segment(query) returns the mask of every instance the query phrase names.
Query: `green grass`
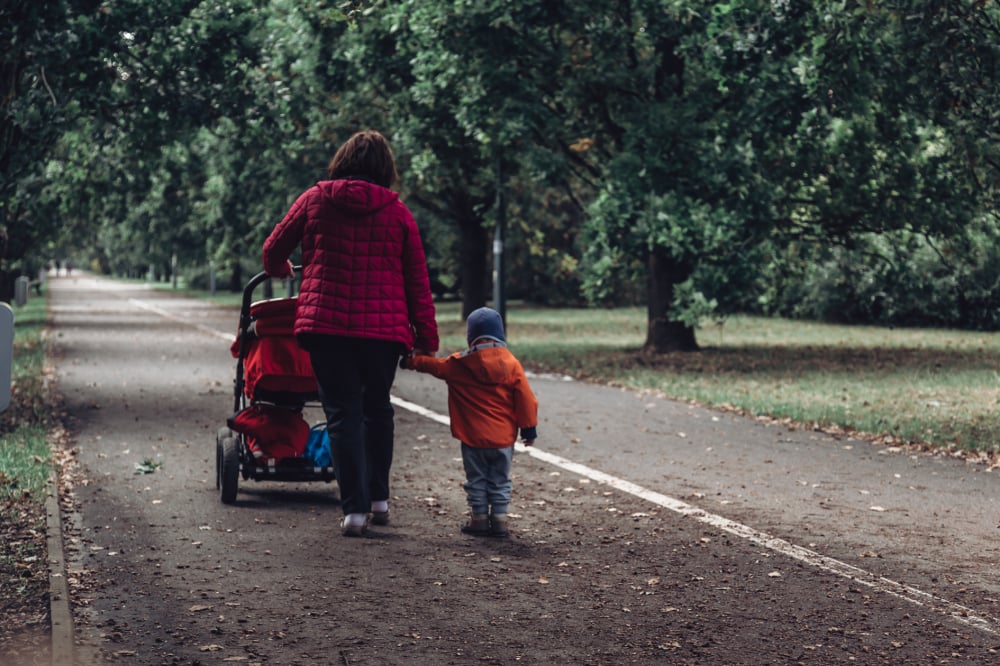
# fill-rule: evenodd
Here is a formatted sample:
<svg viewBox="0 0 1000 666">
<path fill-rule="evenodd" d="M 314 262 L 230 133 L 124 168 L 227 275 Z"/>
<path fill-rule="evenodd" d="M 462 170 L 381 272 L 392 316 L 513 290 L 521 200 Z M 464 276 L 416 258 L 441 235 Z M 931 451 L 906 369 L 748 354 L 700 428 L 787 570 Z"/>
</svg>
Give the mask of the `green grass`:
<svg viewBox="0 0 1000 666">
<path fill-rule="evenodd" d="M 43 378 L 45 351 L 44 331 L 47 313 L 47 299 L 32 293 L 26 306 L 14 306 L 15 330 L 11 373 L 12 387 L 11 403 L 0 416 L 0 542 L 0 588 L 5 602 L 0 613 L 0 622 L 9 627 L 46 612 L 48 603 L 45 490 L 52 466 L 48 437 L 53 419 Z"/>
<path fill-rule="evenodd" d="M 15 328 L 12 371 L 12 393 L 10 405 L 0 416 L 0 500 L 33 498 L 40 503 L 44 501 L 44 490 L 51 467 L 51 458 L 47 436 L 50 425 L 51 407 L 47 404 L 43 380 L 45 349 L 43 334 L 46 323 L 47 299 L 33 295 L 25 306 L 14 306 Z"/>
<path fill-rule="evenodd" d="M 137 284 L 143 284 L 154 290 L 202 299 L 224 306 L 240 307 L 242 303 L 242 292 L 232 292 L 220 285 L 217 289 L 215 294 L 211 294 L 207 290 L 197 289 L 185 286 L 183 280 L 179 281 L 177 289 L 169 282 L 150 282 L 138 280 L 129 280 Z M 273 280 L 273 298 L 280 298 L 287 295 L 287 287 L 285 282 L 281 280 Z M 253 301 L 264 299 L 264 288 L 261 284 L 254 290 Z M 253 276 L 246 276 L 248 280 Z"/>
<path fill-rule="evenodd" d="M 548 309 L 512 302 L 507 309 L 509 345 L 527 367 L 538 371 L 568 374 L 576 378 L 652 391 L 671 398 L 824 429 L 852 431 L 891 443 L 911 443 L 946 449 L 1000 454 L 1000 335 L 992 333 L 838 325 L 755 317 L 732 317 L 721 326 L 712 325 L 698 331 L 699 353 L 648 355 L 641 350 L 646 334 L 645 308 L 595 309 Z M 465 347 L 465 330 L 458 303 L 440 303 L 437 310 L 443 350 L 452 351 Z"/>
<path fill-rule="evenodd" d="M 647 322 L 644 308 L 605 310 L 551 310 L 511 305 L 508 309 L 508 337 L 512 349 L 529 368 L 656 392 L 672 398 L 829 429 L 843 429 L 883 437 L 886 441 L 923 444 L 942 448 L 997 453 L 1000 434 L 1000 335 L 991 333 L 837 325 L 752 317 L 732 317 L 722 327 L 711 326 L 697 332 L 702 351 L 684 354 L 652 355 L 641 352 Z M 438 306 L 444 349 L 458 349 L 464 345 L 464 329 L 455 304 Z"/>
</svg>

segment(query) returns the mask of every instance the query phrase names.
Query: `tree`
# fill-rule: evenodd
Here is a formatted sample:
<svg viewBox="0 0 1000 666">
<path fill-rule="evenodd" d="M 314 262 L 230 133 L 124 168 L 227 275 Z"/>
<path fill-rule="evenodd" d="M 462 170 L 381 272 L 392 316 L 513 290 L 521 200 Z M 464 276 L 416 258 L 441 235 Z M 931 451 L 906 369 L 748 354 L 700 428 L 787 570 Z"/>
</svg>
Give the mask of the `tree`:
<svg viewBox="0 0 1000 666">
<path fill-rule="evenodd" d="M 55 237 L 61 222 L 58 217 L 33 214 L 35 197 L 45 176 L 43 171 L 47 155 L 62 133 L 92 100 L 104 94 L 109 79 L 106 65 L 99 56 L 106 32 L 107 17 L 99 1 L 67 0 L 39 3 L 28 0 L 11 0 L 0 7 L 0 41 L 4 55 L 0 62 L 0 300 L 10 300 L 18 263 L 33 252 L 37 262 L 40 245 Z"/>
<path fill-rule="evenodd" d="M 848 243 L 855 234 L 901 228 L 948 234 L 968 223 L 981 203 L 949 145 L 953 138 L 950 116 L 934 118 L 907 86 L 920 64 L 906 55 L 900 31 L 905 15 L 881 4 L 798 5 L 749 1 L 722 4 L 622 2 L 604 20 L 582 24 L 578 62 L 600 75 L 573 78 L 569 94 L 592 120 L 587 143 L 608 154 L 605 183 L 588 220 L 587 288 L 597 296 L 617 271 L 637 276 L 635 257 L 645 257 L 649 278 L 649 329 L 645 348 L 657 352 L 696 348 L 689 310 L 711 302 L 712 293 L 700 295 L 690 287 L 699 270 L 730 262 L 737 266 L 746 249 L 784 237 Z"/>
<path fill-rule="evenodd" d="M 15 3 L 0 31 L 9 49 L 5 72 L 2 218 L 12 255 L 67 230 L 91 243 L 102 266 L 132 272 L 167 263 L 175 251 L 188 263 L 212 260 L 230 267 L 234 289 L 265 236 L 296 194 L 320 177 L 333 149 L 353 131 L 370 126 L 386 131 L 402 163 L 403 193 L 427 232 L 434 269 L 458 273 L 441 280 L 445 288 L 460 288 L 465 313 L 488 300 L 490 235 L 498 191 L 510 205 L 511 226 L 524 240 L 518 289 L 573 285 L 578 267 L 585 295 L 594 304 L 646 301 L 649 314 L 646 348 L 655 352 L 695 349 L 695 327 L 705 314 L 724 314 L 750 298 L 762 255 L 791 241 L 851 245 L 859 235 L 895 231 L 943 237 L 960 236 L 979 215 L 997 209 L 997 11 L 996 3 L 960 0 L 823 3 L 746 0 L 707 4 L 684 0 L 556 1 L 543 0 L 361 1 L 337 5 L 289 0 L 125 0 L 111 4 L 64 0 L 53 3 Z"/>
<path fill-rule="evenodd" d="M 307 115 L 308 93 L 290 94 L 295 82 L 297 31 L 303 29 L 301 15 L 280 4 L 237 0 L 162 3 L 120 2 L 109 12 L 118 31 L 102 44 L 101 56 L 116 74 L 105 95 L 92 101 L 80 123 L 64 138 L 48 169 L 59 178 L 49 181 L 45 190 L 62 203 L 63 215 L 94 238 L 95 253 L 109 270 L 134 274 L 152 263 L 162 275 L 168 273 L 172 255 L 179 253 L 183 263 L 214 261 L 228 269 L 230 288 L 242 289 L 244 265 L 257 263 L 257 247 L 293 196 L 288 182 L 315 180 L 318 175 L 314 127 L 326 128 Z M 106 159 L 83 168 L 78 155 L 102 155 Z M 315 88 L 315 73 L 309 70 L 306 84 Z"/>
<path fill-rule="evenodd" d="M 356 29 L 347 36 L 349 109 L 372 108 L 367 124 L 380 123 L 400 158 L 407 201 L 417 210 L 429 214 L 458 230 L 458 283 L 463 299 L 463 316 L 484 303 L 488 292 L 487 271 L 488 232 L 483 219 L 494 199 L 495 159 L 485 144 L 489 138 L 471 131 L 458 120 L 465 87 L 456 51 L 459 42 L 468 43 L 468 24 L 444 5 L 404 1 L 393 6 L 383 6 L 356 18 Z"/>
</svg>

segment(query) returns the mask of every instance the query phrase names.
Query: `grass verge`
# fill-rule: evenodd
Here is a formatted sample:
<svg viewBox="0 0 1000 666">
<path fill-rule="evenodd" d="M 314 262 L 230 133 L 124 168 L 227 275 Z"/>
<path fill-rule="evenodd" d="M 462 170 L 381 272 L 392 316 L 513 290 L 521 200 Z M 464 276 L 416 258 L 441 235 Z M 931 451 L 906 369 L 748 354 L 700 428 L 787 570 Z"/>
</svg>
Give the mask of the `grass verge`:
<svg viewBox="0 0 1000 666">
<path fill-rule="evenodd" d="M 46 320 L 46 300 L 36 297 L 23 306 L 15 308 L 15 329 L 12 371 L 11 404 L 0 417 L 0 502 L 29 497 L 44 499 L 44 488 L 51 468 L 47 433 L 51 412 L 44 389 L 44 372 L 45 346 L 43 336 Z"/>
<path fill-rule="evenodd" d="M 846 431 L 890 444 L 909 444 L 995 459 L 1000 452 L 1000 336 L 993 333 L 927 329 L 896 329 L 867 326 L 849 326 L 766 318 L 740 316 L 698 331 L 701 352 L 653 356 L 642 351 L 646 330 L 645 308 L 591 309 L 549 309 L 509 303 L 507 314 L 510 346 L 526 366 L 538 371 L 566 374 L 581 379 L 653 391 L 671 398 L 832 431 Z M 465 347 L 465 332 L 458 303 L 440 303 L 437 310 L 444 351 Z M 218 294 L 215 302 L 237 305 L 238 295 Z M 187 295 L 199 295 L 195 290 L 182 290 Z"/>
<path fill-rule="evenodd" d="M 11 404 L 0 417 L 0 539 L 5 545 L 0 551 L 0 586 L 3 590 L 0 600 L 0 653 L 16 654 L 23 650 L 36 653 L 46 647 L 44 641 L 48 633 L 48 587 L 45 515 L 45 490 L 51 467 L 51 456 L 48 439 L 53 417 L 44 382 L 46 299 L 34 297 L 26 305 L 15 308 L 15 330 L 13 356 Z"/>
<path fill-rule="evenodd" d="M 539 370 L 651 391 L 673 398 L 762 417 L 781 419 L 820 429 L 852 431 L 891 444 L 912 444 L 992 456 L 998 453 L 1000 432 L 1000 336 L 994 333 L 836 325 L 755 317 L 732 317 L 722 326 L 698 331 L 701 352 L 659 355 L 643 353 L 647 317 L 644 309 L 578 310 L 509 307 L 508 336 L 511 347 L 526 366 Z M 459 349 L 466 343 L 457 305 L 444 304 L 438 308 L 444 349 Z"/>
</svg>

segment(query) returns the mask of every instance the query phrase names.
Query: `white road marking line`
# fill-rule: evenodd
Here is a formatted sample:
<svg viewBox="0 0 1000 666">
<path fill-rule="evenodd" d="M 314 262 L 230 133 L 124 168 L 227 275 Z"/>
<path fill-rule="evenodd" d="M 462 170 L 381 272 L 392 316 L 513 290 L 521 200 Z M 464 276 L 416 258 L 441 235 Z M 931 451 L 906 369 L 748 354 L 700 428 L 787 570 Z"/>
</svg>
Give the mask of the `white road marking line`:
<svg viewBox="0 0 1000 666">
<path fill-rule="evenodd" d="M 615 477 L 534 447 L 526 447 L 517 443 L 516 449 L 549 464 L 605 484 L 682 515 L 696 520 L 809 565 L 840 576 L 951 618 L 961 623 L 991 634 L 1000 635 L 1000 620 L 976 613 L 971 609 L 915 588 L 883 577 L 841 561 L 828 557 L 728 519 L 705 511 L 682 501 L 645 488 L 631 482 Z M 130 303 L 169 319 L 195 328 L 212 336 L 231 341 L 235 336 L 184 319 L 138 299 L 129 299 Z M 392 403 L 443 425 L 450 426 L 450 418 L 415 403 L 393 396 Z"/>
<path fill-rule="evenodd" d="M 133 305 L 159 315 L 165 318 L 194 328 L 200 331 L 219 338 L 232 342 L 236 336 L 234 326 L 234 332 L 230 334 L 226 334 L 207 326 L 195 323 L 146 302 L 131 297 L 128 302 Z"/>
<path fill-rule="evenodd" d="M 892 595 L 915 605 L 949 617 L 961 623 L 992 634 L 1000 634 L 1000 620 L 979 614 L 969 608 L 949 601 L 918 589 L 880 576 L 844 562 L 823 555 L 718 515 L 712 514 L 690 504 L 596 470 L 537 448 L 517 444 L 516 449 L 554 466 L 607 485 L 669 510 L 711 526 L 806 564 L 851 580 L 880 592 Z M 420 405 L 392 396 L 393 404 L 444 425 L 450 425 L 450 419 Z"/>
</svg>

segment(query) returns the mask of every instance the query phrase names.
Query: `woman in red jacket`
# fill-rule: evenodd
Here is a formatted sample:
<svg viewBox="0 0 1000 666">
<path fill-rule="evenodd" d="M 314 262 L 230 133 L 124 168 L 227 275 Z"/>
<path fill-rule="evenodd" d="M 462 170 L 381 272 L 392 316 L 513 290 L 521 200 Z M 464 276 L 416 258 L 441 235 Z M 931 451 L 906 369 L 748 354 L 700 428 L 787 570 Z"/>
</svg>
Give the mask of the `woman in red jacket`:
<svg viewBox="0 0 1000 666">
<path fill-rule="evenodd" d="M 389 189 L 398 179 L 393 153 L 382 134 L 368 130 L 353 135 L 339 148 L 328 167 L 329 180 L 321 181 L 302 194 L 263 243 L 263 270 L 277 278 L 291 275 L 290 255 L 301 244 L 303 271 L 294 330 L 301 345 L 309 352 L 325 414 L 344 515 L 341 531 L 349 537 L 364 533 L 370 513 L 373 524 L 388 524 L 389 479 L 393 453 L 394 419 L 389 393 L 400 356 L 410 350 L 419 355 L 434 355 L 439 343 L 424 250 L 414 218 L 397 193 Z"/>
</svg>

